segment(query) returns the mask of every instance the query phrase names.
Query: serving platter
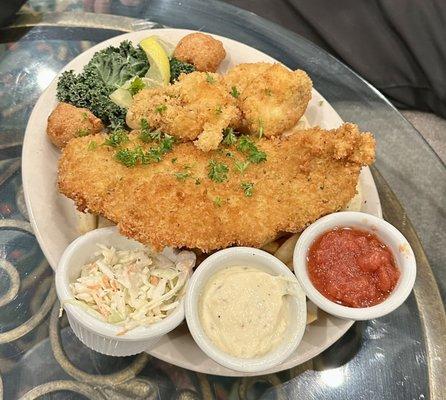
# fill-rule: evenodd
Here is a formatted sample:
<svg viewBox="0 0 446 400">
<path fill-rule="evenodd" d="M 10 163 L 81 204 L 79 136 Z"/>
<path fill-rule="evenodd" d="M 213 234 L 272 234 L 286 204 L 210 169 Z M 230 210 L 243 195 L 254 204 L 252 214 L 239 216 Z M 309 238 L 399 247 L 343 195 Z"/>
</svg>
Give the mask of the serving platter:
<svg viewBox="0 0 446 400">
<path fill-rule="evenodd" d="M 24 139 L 22 159 L 22 175 L 25 199 L 33 229 L 41 247 L 50 265 L 55 269 L 62 253 L 69 243 L 79 235 L 76 228 L 76 219 L 73 209 L 73 203 L 58 193 L 56 185 L 59 151 L 48 141 L 45 133 L 48 116 L 57 104 L 56 95 L 57 76 L 37 102 L 29 120 Z M 188 369 L 210 374 L 230 376 L 250 375 L 230 370 L 216 363 L 205 355 L 194 342 L 184 324 L 161 340 L 155 349 L 150 350 L 150 354 L 165 361 Z M 293 367 L 306 361 L 317 355 L 336 341 L 352 326 L 352 321 L 344 320 L 319 312 L 318 320 L 307 326 L 304 337 L 296 352 L 282 364 L 266 373 L 275 372 Z M 136 44 L 146 36 L 155 35 L 175 45 L 183 36 L 193 31 L 177 29 L 155 29 L 129 33 L 112 38 L 95 46 L 78 56 L 63 69 L 80 72 L 96 51 L 111 45 L 117 45 L 124 40 L 130 40 Z M 230 39 L 213 35 L 223 42 L 227 54 L 218 71 L 223 73 L 229 68 L 240 63 L 249 62 L 277 62 L 273 58 L 251 47 Z M 314 89 L 313 94 L 305 115 L 310 125 L 318 125 L 324 128 L 335 128 L 342 123 L 341 118 L 325 99 Z M 363 198 L 361 207 L 362 211 L 381 217 L 381 207 L 377 191 L 369 168 L 364 168 L 361 173 L 359 182 Z"/>
</svg>

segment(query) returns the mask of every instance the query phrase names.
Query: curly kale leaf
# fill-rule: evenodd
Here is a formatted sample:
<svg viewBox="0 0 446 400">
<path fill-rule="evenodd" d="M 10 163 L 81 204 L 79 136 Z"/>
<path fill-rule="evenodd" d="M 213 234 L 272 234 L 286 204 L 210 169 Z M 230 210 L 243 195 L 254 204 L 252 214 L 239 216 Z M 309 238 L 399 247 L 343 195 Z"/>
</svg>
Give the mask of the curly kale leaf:
<svg viewBox="0 0 446 400">
<path fill-rule="evenodd" d="M 81 73 L 76 75 L 73 71 L 65 71 L 59 79 L 57 87 L 57 97 L 59 101 L 66 102 L 78 107 L 83 107 L 88 109 L 105 123 L 113 128 L 125 126 L 125 120 L 126 110 L 118 106 L 110 100 L 109 95 L 117 88 L 134 76 L 144 76 L 149 68 L 147 58 L 143 50 L 133 47 L 130 42 L 124 41 L 117 47 L 109 47 L 96 53 Z"/>
<path fill-rule="evenodd" d="M 181 73 L 183 73 L 187 74 L 195 71 L 196 69 L 194 65 L 180 61 L 173 57 L 170 60 L 170 82 L 173 83 L 178 80 L 179 77 Z"/>
</svg>

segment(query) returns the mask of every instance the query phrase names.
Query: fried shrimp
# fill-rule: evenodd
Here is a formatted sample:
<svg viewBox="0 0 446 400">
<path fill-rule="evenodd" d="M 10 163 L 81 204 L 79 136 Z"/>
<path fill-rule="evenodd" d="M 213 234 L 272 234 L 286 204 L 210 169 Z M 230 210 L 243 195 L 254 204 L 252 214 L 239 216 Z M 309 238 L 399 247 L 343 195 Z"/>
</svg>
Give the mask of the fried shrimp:
<svg viewBox="0 0 446 400">
<path fill-rule="evenodd" d="M 195 72 L 180 76 L 179 82 L 165 87 L 148 89 L 143 90 L 136 95 L 132 104 L 128 111 L 126 121 L 131 128 L 138 129 L 141 125 L 141 120 L 145 119 L 152 129 L 158 129 L 177 138 L 181 141 L 195 141 L 196 146 L 204 151 L 215 149 L 222 140 L 222 132 L 224 128 L 237 123 L 241 115 L 235 104 L 235 100 L 228 92 L 221 75 L 201 72 Z"/>
<path fill-rule="evenodd" d="M 225 77 L 228 89 L 237 100 L 237 105 L 241 112 L 242 116 L 238 126 L 241 131 L 268 137 L 276 136 L 293 127 L 303 115 L 311 98 L 312 81 L 303 70 L 292 71 L 279 64 L 253 63 L 251 64 L 241 64 L 231 69 Z"/>
<path fill-rule="evenodd" d="M 78 108 L 67 103 L 62 102 L 53 110 L 48 119 L 47 134 L 52 143 L 59 148 L 63 148 L 69 141 L 75 137 L 84 136 L 100 132 L 104 127 L 100 119 L 95 116 L 88 110 L 84 108 Z"/>
</svg>

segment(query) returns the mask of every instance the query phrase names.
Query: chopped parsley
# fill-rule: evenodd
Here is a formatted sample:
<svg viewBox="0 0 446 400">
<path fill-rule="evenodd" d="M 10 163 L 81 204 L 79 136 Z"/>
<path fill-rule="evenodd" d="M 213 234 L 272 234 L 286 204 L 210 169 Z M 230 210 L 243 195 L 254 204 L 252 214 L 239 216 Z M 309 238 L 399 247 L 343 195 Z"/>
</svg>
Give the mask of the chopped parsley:
<svg viewBox="0 0 446 400">
<path fill-rule="evenodd" d="M 200 178 L 196 178 L 195 181 L 195 185 L 200 185 L 201 183 L 201 179 Z"/>
<path fill-rule="evenodd" d="M 162 132 L 157 130 L 153 131 L 142 129 L 139 136 L 139 139 L 145 143 L 148 143 L 154 141 L 161 141 L 163 135 Z"/>
<path fill-rule="evenodd" d="M 108 137 L 104 142 L 105 145 L 113 147 L 117 147 L 123 143 L 128 142 L 129 140 L 127 132 L 123 130 L 116 130 L 111 133 L 110 133 Z"/>
<path fill-rule="evenodd" d="M 235 167 L 238 172 L 243 173 L 250 163 L 250 161 L 236 161 L 234 164 Z"/>
<path fill-rule="evenodd" d="M 217 115 L 222 114 L 222 107 L 220 104 L 216 109 L 215 111 Z"/>
<path fill-rule="evenodd" d="M 209 168 L 208 177 L 212 180 L 218 183 L 220 183 L 226 180 L 229 169 L 227 165 L 223 163 L 220 163 L 214 160 L 211 160 L 209 164 Z"/>
<path fill-rule="evenodd" d="M 171 159 L 172 164 L 175 164 L 177 162 L 177 158 L 176 157 Z"/>
<path fill-rule="evenodd" d="M 237 141 L 237 137 L 234 132 L 233 128 L 225 128 L 223 131 L 223 133 L 224 137 L 222 141 L 224 145 L 230 146 L 236 143 Z"/>
<path fill-rule="evenodd" d="M 228 157 L 232 157 L 230 158 L 234 157 L 234 153 L 230 151 L 228 151 L 224 154 Z"/>
<path fill-rule="evenodd" d="M 242 188 L 246 197 L 252 197 L 253 194 L 254 184 L 249 182 L 242 182 L 241 184 L 241 188 Z"/>
<path fill-rule="evenodd" d="M 207 72 L 206 73 L 206 81 L 211 84 L 215 83 L 215 78 Z"/>
<path fill-rule="evenodd" d="M 166 104 L 162 104 L 155 107 L 155 112 L 159 113 L 161 114 L 167 110 L 167 106 Z"/>
<path fill-rule="evenodd" d="M 87 120 L 88 119 L 88 115 L 87 112 L 82 112 L 82 116 L 83 120 Z"/>
<path fill-rule="evenodd" d="M 235 98 L 238 98 L 240 94 L 238 91 L 236 86 L 232 86 L 230 94 Z"/>
<path fill-rule="evenodd" d="M 238 140 L 237 149 L 238 150 L 246 155 L 248 160 L 253 163 L 259 163 L 267 160 L 266 153 L 259 150 L 252 140 L 246 135 L 242 135 Z"/>
<path fill-rule="evenodd" d="M 90 141 L 88 145 L 88 150 L 95 150 L 98 146 L 97 142 L 95 141 Z"/>
<path fill-rule="evenodd" d="M 124 149 L 119 149 L 115 156 L 118 161 L 127 167 L 133 167 L 137 164 L 138 160 L 138 155 L 139 155 L 137 151 L 126 148 Z"/>
<path fill-rule="evenodd" d="M 143 89 L 145 86 L 145 85 L 141 78 L 137 76 L 138 77 L 134 78 L 130 85 L 129 89 L 128 89 L 131 95 L 133 96 Z"/>
<path fill-rule="evenodd" d="M 79 137 L 83 137 L 88 135 L 91 133 L 86 129 L 78 129 L 76 133 L 76 136 Z"/>
<path fill-rule="evenodd" d="M 214 203 L 217 207 L 221 207 L 222 205 L 222 198 L 221 200 L 220 196 L 216 196 L 213 201 Z"/>
<path fill-rule="evenodd" d="M 191 176 L 191 173 L 188 171 L 184 171 L 182 172 L 177 172 L 174 174 L 177 179 L 181 181 L 184 181 Z"/>
</svg>

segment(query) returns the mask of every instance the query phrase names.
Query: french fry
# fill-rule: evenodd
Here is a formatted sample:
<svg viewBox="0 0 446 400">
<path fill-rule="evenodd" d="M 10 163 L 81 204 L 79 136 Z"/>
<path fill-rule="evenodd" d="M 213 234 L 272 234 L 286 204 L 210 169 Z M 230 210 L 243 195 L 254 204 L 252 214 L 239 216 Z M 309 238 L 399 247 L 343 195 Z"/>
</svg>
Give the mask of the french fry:
<svg viewBox="0 0 446 400">
<path fill-rule="evenodd" d="M 81 212 L 77 210 L 75 210 L 76 217 L 77 223 L 77 229 L 80 234 L 84 234 L 88 232 L 97 228 L 97 225 L 98 221 L 97 216 L 87 212 L 88 213 Z"/>
<path fill-rule="evenodd" d="M 280 246 L 278 242 L 276 241 L 272 241 L 264 245 L 261 249 L 271 254 L 273 254 L 277 251 Z"/>
<path fill-rule="evenodd" d="M 275 258 L 276 257 L 286 264 L 292 262 L 293 256 L 294 248 L 300 235 L 301 234 L 294 234 L 284 242 L 274 254 Z"/>
<path fill-rule="evenodd" d="M 106 227 L 110 226 L 114 226 L 115 224 L 111 221 L 101 216 L 99 216 L 98 219 L 98 228 Z"/>
<path fill-rule="evenodd" d="M 318 310 L 317 306 L 312 303 L 311 301 L 307 300 L 307 326 L 318 319 Z"/>
</svg>

